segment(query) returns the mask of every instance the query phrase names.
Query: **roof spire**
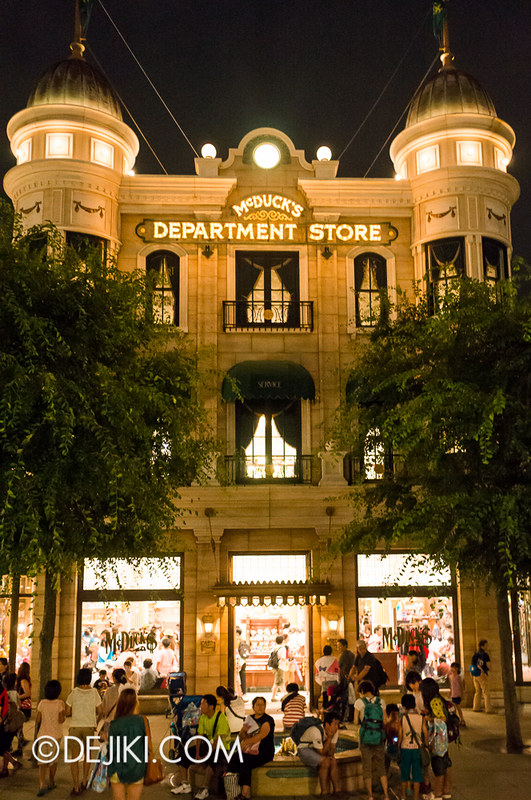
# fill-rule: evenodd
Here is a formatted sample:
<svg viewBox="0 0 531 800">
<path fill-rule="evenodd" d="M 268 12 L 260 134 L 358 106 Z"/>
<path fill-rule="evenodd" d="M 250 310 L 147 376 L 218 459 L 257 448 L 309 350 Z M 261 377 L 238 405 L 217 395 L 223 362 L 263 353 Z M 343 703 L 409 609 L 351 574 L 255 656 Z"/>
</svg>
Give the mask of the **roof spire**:
<svg viewBox="0 0 531 800">
<path fill-rule="evenodd" d="M 446 69 L 451 68 L 454 57 L 450 50 L 448 20 L 448 6 L 449 0 L 434 0 L 432 7 L 433 17 L 433 32 L 439 43 L 440 59 L 442 63 L 442 69 Z"/>
<path fill-rule="evenodd" d="M 70 45 L 71 54 L 70 58 L 83 58 L 83 54 L 85 49 L 85 43 L 84 45 L 85 38 L 82 31 L 80 9 L 79 5 L 81 0 L 75 0 L 74 29 L 74 33 L 73 40 Z"/>
</svg>

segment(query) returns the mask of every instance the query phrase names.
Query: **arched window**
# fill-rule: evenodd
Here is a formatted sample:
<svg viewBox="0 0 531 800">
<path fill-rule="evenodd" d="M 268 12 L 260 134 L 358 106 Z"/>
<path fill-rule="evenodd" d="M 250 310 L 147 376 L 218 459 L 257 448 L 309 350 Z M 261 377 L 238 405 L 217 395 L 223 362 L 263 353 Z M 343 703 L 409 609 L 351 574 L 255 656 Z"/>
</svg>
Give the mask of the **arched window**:
<svg viewBox="0 0 531 800">
<path fill-rule="evenodd" d="M 381 256 L 374 253 L 363 253 L 354 258 L 354 272 L 356 324 L 357 327 L 372 327 L 378 322 L 381 312 L 381 294 L 387 290 L 387 267 L 386 260 Z"/>
<path fill-rule="evenodd" d="M 153 300 L 152 308 L 153 320 L 158 324 L 179 325 L 179 257 L 173 252 L 161 250 L 150 253 L 146 259 L 146 270 L 148 275 L 153 280 L 151 285 Z"/>
</svg>

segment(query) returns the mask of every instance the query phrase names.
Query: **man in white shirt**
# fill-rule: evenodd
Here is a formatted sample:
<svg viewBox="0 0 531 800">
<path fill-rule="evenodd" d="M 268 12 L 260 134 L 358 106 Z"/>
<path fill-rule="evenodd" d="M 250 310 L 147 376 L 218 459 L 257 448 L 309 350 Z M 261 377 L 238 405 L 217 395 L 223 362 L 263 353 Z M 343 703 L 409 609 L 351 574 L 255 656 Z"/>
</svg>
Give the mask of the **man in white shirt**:
<svg viewBox="0 0 531 800">
<path fill-rule="evenodd" d="M 339 734 L 339 728 L 340 720 L 338 715 L 333 712 L 326 712 L 323 722 L 324 738 L 320 728 L 316 725 L 312 725 L 305 730 L 300 739 L 297 751 L 298 758 L 307 766 L 317 768 L 322 795 L 338 792 L 338 781 L 337 762 L 335 756 L 335 752 Z"/>
</svg>

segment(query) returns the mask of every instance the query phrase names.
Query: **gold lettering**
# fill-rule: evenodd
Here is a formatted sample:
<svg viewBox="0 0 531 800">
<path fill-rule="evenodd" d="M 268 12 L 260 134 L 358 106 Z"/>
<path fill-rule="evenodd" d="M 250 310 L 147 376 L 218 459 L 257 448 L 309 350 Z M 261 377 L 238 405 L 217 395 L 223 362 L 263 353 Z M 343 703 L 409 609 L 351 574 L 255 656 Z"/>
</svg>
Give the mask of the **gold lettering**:
<svg viewBox="0 0 531 800">
<path fill-rule="evenodd" d="M 368 241 L 367 232 L 367 225 L 357 224 L 355 226 L 355 237 L 356 241 L 363 239 L 364 241 Z"/>
<path fill-rule="evenodd" d="M 354 230 L 350 225 L 342 224 L 337 227 L 336 234 L 339 239 L 343 241 L 348 241 L 352 238 L 354 234 Z"/>
<path fill-rule="evenodd" d="M 290 211 L 290 203 L 293 202 L 286 198 L 282 198 L 281 209 L 289 213 Z"/>
<path fill-rule="evenodd" d="M 280 209 L 282 200 L 281 196 L 277 195 L 276 194 L 273 198 L 272 202 L 273 206 L 277 209 Z"/>
<path fill-rule="evenodd" d="M 304 210 L 302 206 L 298 204 L 295 204 L 293 208 L 293 216 L 299 218 L 302 213 Z"/>
<path fill-rule="evenodd" d="M 225 227 L 228 231 L 228 237 L 229 239 L 234 238 L 234 230 L 237 226 L 240 223 L 232 223 L 228 222 L 230 223 L 225 223 Z"/>
<path fill-rule="evenodd" d="M 298 226 L 294 223 L 287 223 L 283 226 L 288 230 L 288 240 L 293 240 L 294 236 L 294 232 Z"/>
<path fill-rule="evenodd" d="M 246 226 L 238 222 L 237 226 L 236 239 L 247 238 L 254 239 L 254 231 L 252 223 L 251 223 Z"/>
<path fill-rule="evenodd" d="M 271 207 L 272 197 L 271 193 L 268 195 L 263 195 L 263 201 L 264 207 L 269 208 Z"/>
<path fill-rule="evenodd" d="M 201 237 L 207 240 L 208 236 L 205 225 L 203 222 L 198 222 L 195 229 L 194 236 L 193 238 L 196 239 L 200 237 Z"/>
<path fill-rule="evenodd" d="M 218 238 L 219 239 L 223 239 L 223 227 L 222 223 L 214 222 L 210 222 L 210 239 Z"/>
<path fill-rule="evenodd" d="M 268 227 L 267 223 L 258 223 L 257 228 L 257 239 L 260 240 L 268 239 Z"/>
<path fill-rule="evenodd" d="M 270 237 L 272 240 L 276 238 L 276 239 L 283 240 L 283 224 L 278 224 L 270 223 Z"/>
<path fill-rule="evenodd" d="M 313 241 L 321 241 L 324 236 L 323 225 L 321 224 L 315 223 L 310 225 L 309 230 L 309 238 Z"/>
<path fill-rule="evenodd" d="M 182 225 L 182 238 L 184 239 L 188 238 L 188 234 L 193 234 L 195 229 L 195 224 L 192 222 L 183 222 Z"/>
<path fill-rule="evenodd" d="M 153 233 L 154 238 L 165 238 L 168 234 L 168 228 L 166 224 L 160 221 L 155 221 L 154 224 L 154 235 Z"/>
<path fill-rule="evenodd" d="M 335 224 L 325 224 L 324 223 L 323 228 L 328 232 L 327 241 L 333 241 L 333 234 L 335 230 L 336 226 Z"/>
<path fill-rule="evenodd" d="M 241 216 L 243 212 L 244 208 L 244 204 L 242 203 L 243 204 L 239 206 L 237 205 L 233 205 L 232 207 L 235 212 L 238 216 Z"/>
<path fill-rule="evenodd" d="M 369 227 L 369 236 L 371 241 L 381 241 L 381 224 L 371 224 Z"/>
<path fill-rule="evenodd" d="M 169 225 L 169 238 L 173 238 L 176 239 L 180 238 L 180 230 L 181 226 L 180 222 L 170 222 Z"/>
</svg>

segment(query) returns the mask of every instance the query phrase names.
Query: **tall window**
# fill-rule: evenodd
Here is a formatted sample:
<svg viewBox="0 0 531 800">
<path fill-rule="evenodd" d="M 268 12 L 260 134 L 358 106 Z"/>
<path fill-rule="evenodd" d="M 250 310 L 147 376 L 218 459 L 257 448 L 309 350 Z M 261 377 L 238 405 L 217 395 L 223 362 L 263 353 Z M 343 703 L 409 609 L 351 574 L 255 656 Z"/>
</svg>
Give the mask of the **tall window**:
<svg viewBox="0 0 531 800">
<path fill-rule="evenodd" d="M 505 246 L 496 240 L 489 238 L 483 237 L 482 242 L 483 266 L 483 272 L 485 283 L 493 284 L 508 277 L 507 250 Z"/>
<path fill-rule="evenodd" d="M 452 289 L 458 279 L 465 274 L 464 240 L 460 238 L 448 238 L 426 244 L 427 271 L 430 288 L 430 300 L 433 311 L 439 308 L 446 293 Z"/>
<path fill-rule="evenodd" d="M 236 403 L 236 418 L 237 446 L 244 463 L 244 473 L 242 477 L 249 479 L 292 479 L 297 477 L 297 458 L 300 453 L 301 441 L 300 399 L 287 400 L 272 400 L 252 400 Z"/>
<path fill-rule="evenodd" d="M 171 325 L 179 325 L 179 257 L 172 252 L 161 250 L 149 254 L 146 260 L 146 270 L 152 281 L 153 303 L 153 318 L 156 323 Z"/>
<path fill-rule="evenodd" d="M 276 327 L 298 327 L 300 318 L 299 299 L 299 253 L 285 252 L 274 252 L 258 253 L 239 250 L 236 255 L 236 284 L 237 322 L 239 326 Z"/>
<path fill-rule="evenodd" d="M 378 322 L 381 311 L 381 293 L 387 289 L 387 273 L 386 262 L 384 258 L 373 253 L 363 253 L 355 258 L 354 265 L 354 270 L 356 301 L 356 326 L 361 327 L 372 327 Z"/>
</svg>

